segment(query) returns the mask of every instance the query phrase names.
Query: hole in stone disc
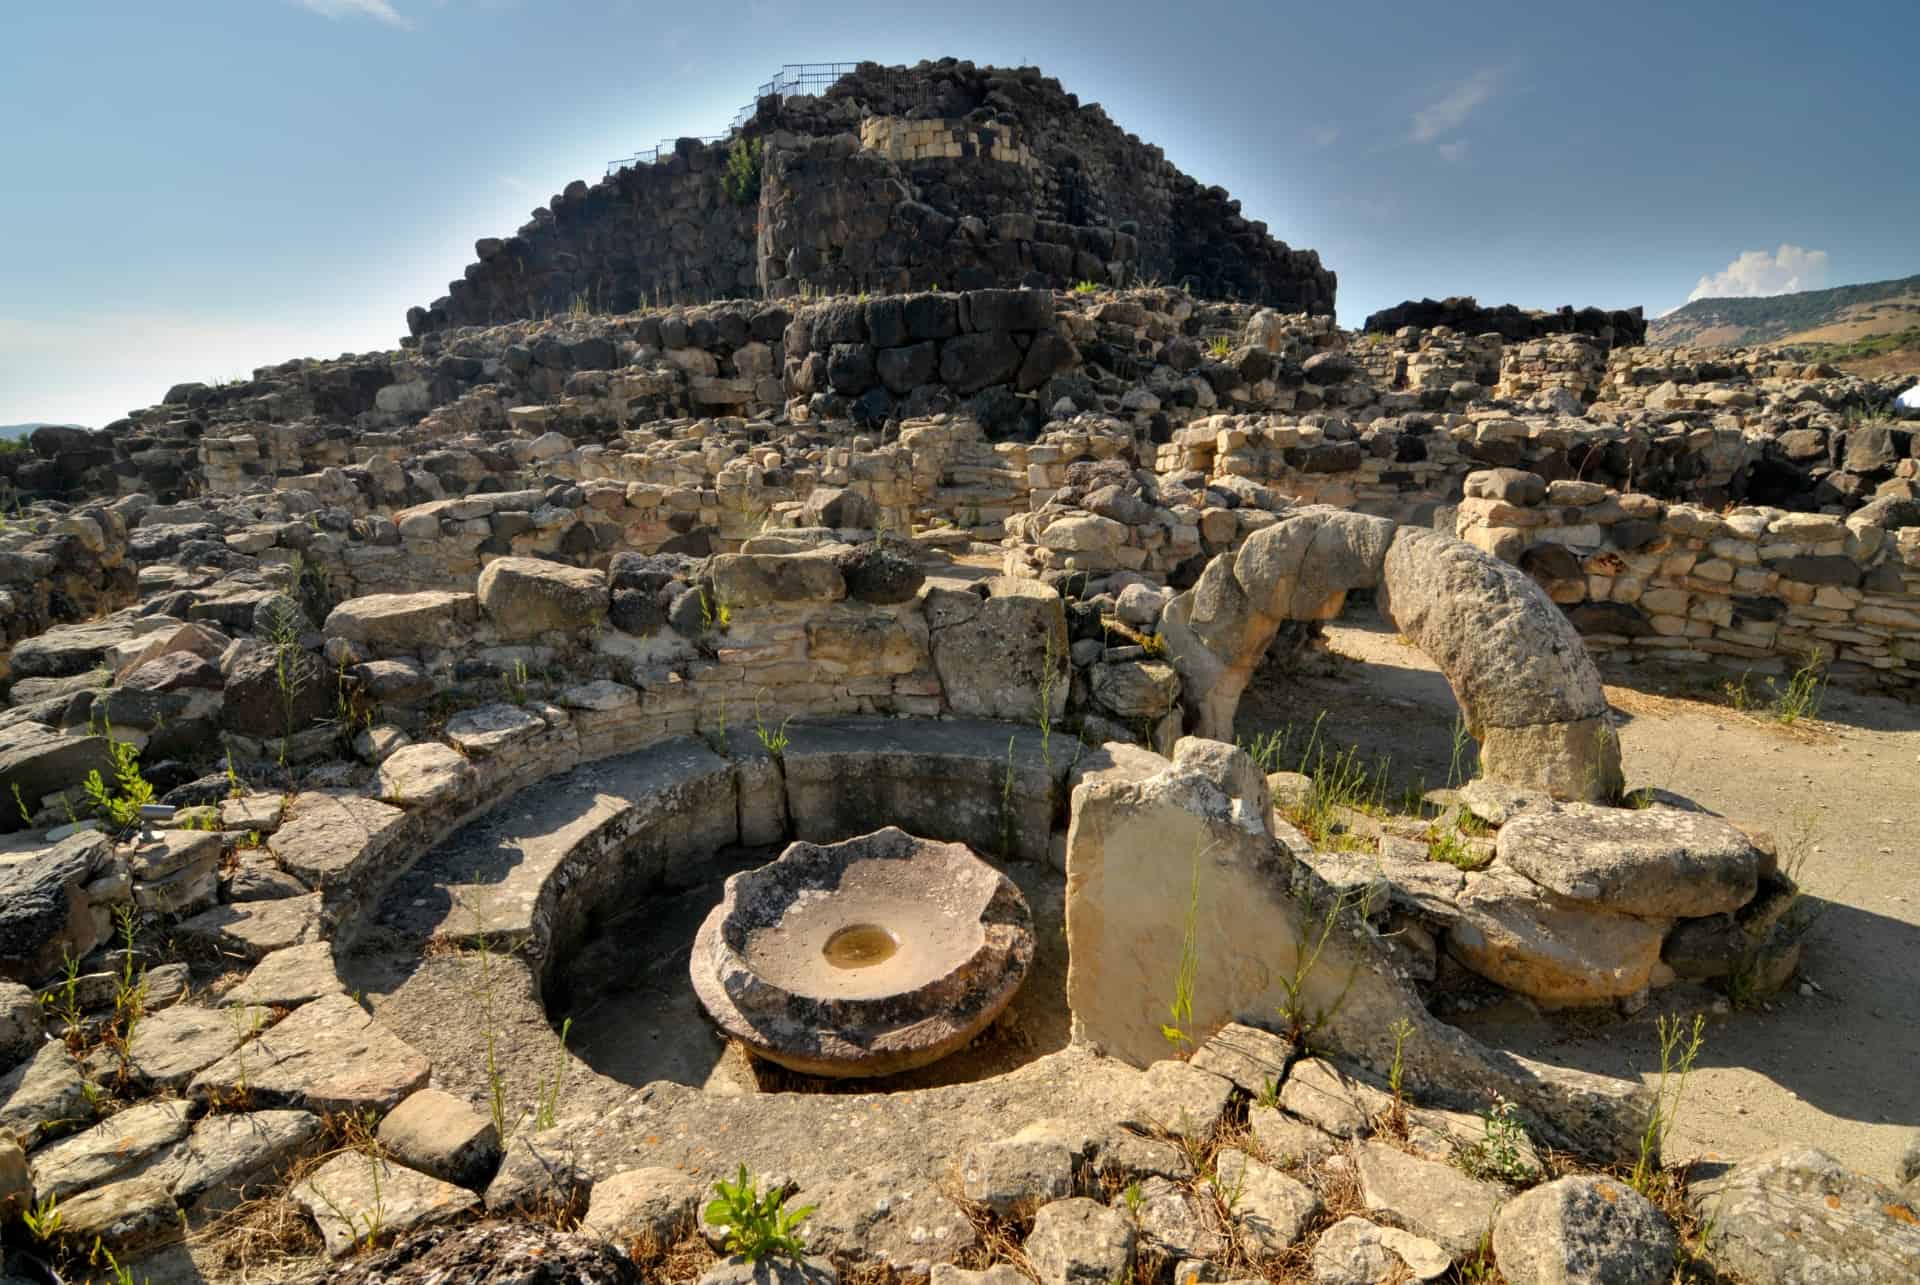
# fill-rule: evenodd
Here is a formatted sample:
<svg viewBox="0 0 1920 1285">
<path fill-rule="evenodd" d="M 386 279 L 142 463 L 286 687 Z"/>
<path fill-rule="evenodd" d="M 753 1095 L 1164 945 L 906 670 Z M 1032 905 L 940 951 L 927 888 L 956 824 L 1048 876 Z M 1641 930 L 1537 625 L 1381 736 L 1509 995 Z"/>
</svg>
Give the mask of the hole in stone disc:
<svg viewBox="0 0 1920 1285">
<path fill-rule="evenodd" d="M 842 969 L 859 969 L 874 966 L 892 957 L 899 948 L 899 940 L 888 929 L 872 924 L 854 924 L 841 929 L 831 935 L 822 949 L 823 956 L 832 966 Z"/>
</svg>

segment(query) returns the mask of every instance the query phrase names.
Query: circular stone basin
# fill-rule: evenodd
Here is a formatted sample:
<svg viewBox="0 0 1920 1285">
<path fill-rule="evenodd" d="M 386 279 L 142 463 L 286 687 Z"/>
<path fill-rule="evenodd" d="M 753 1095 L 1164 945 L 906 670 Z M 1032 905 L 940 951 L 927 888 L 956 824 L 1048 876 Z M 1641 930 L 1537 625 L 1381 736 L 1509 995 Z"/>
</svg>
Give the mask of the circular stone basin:
<svg viewBox="0 0 1920 1285">
<path fill-rule="evenodd" d="M 889 1075 L 927 1065 L 964 1046 L 1007 1007 L 1032 964 L 1035 947 L 1031 911 L 1014 883 L 961 844 L 924 840 L 890 827 L 837 844 L 792 843 L 775 862 L 727 879 L 723 900 L 705 919 L 695 941 L 689 969 L 695 992 L 720 1029 L 760 1056 L 801 1073 L 837 1077 Z"/>
</svg>

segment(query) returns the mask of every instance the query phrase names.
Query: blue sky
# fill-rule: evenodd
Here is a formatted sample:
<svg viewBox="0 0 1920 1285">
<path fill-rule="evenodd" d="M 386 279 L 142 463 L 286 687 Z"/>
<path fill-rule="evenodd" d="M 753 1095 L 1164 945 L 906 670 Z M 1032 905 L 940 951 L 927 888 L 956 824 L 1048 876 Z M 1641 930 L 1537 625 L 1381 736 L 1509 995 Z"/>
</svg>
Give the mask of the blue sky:
<svg viewBox="0 0 1920 1285">
<path fill-rule="evenodd" d="M 1224 185 L 1289 244 L 1315 248 L 1339 275 L 1342 324 L 1408 297 L 1470 292 L 1485 302 L 1675 307 L 1700 285 L 1724 294 L 1814 287 L 1920 273 L 1920 168 L 1911 149 L 1920 110 L 1920 3 L 1643 5 L 1166 3 L 1162 0 L 940 4 L 602 0 L 0 0 L 0 419 L 47 419 L 99 424 L 156 399 L 175 380 L 232 378 L 270 361 L 392 346 L 408 305 L 441 295 L 482 236 L 507 234 L 571 178 L 598 178 L 607 160 L 675 135 L 716 133 L 783 62 L 960 56 L 1002 65 L 1037 64 L 1203 181 Z"/>
</svg>

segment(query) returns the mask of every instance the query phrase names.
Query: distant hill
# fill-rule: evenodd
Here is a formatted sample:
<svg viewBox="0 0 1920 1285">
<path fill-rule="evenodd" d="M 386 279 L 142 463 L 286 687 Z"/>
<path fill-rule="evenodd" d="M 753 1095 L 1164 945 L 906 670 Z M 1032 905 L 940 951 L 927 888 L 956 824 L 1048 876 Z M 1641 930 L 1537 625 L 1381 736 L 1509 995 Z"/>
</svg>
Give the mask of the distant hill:
<svg viewBox="0 0 1920 1285">
<path fill-rule="evenodd" d="M 1768 297 L 1710 298 L 1693 301 L 1649 323 L 1647 343 L 1654 346 L 1728 346 L 1758 344 L 1783 344 L 1833 346 L 1820 354 L 1832 359 L 1864 358 L 1908 347 L 1920 352 L 1920 275 L 1900 279 Z M 1905 332 L 1914 332 L 1911 343 L 1899 340 Z"/>
<path fill-rule="evenodd" d="M 46 426 L 45 422 L 29 422 L 21 424 L 0 425 L 0 439 L 23 439 L 36 429 L 40 427 Z M 81 427 L 76 425 L 58 425 L 64 427 Z"/>
</svg>

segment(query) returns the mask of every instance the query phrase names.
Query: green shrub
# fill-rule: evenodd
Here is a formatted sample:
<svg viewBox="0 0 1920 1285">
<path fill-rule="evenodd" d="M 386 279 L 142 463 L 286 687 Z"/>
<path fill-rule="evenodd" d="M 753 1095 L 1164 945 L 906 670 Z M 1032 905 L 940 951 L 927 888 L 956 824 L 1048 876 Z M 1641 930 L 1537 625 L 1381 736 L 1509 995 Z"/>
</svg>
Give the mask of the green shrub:
<svg viewBox="0 0 1920 1285">
<path fill-rule="evenodd" d="M 762 174 L 762 146 L 759 139 L 736 138 L 729 149 L 726 167 L 723 176 L 723 189 L 729 200 L 738 205 L 744 206 L 757 202 L 760 194 Z"/>
<path fill-rule="evenodd" d="M 109 738 L 108 750 L 114 765 L 115 785 L 109 788 L 97 769 L 90 772 L 82 785 L 97 814 L 123 829 L 139 820 L 141 807 L 153 801 L 154 789 L 141 773 L 139 767 L 140 749 L 130 743 L 111 740 L 111 726 L 106 730 Z"/>
</svg>

